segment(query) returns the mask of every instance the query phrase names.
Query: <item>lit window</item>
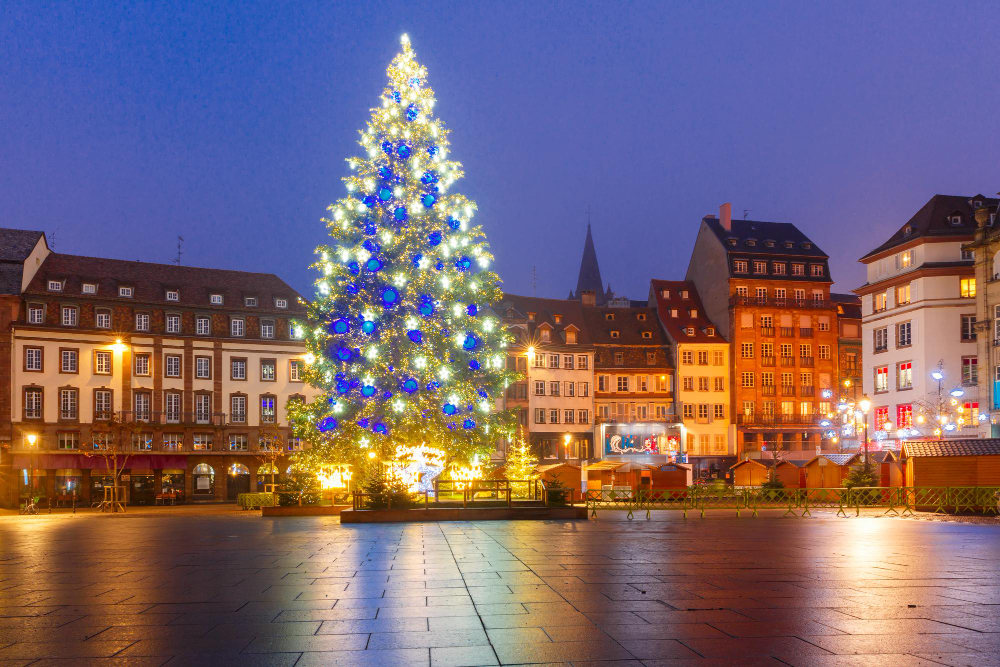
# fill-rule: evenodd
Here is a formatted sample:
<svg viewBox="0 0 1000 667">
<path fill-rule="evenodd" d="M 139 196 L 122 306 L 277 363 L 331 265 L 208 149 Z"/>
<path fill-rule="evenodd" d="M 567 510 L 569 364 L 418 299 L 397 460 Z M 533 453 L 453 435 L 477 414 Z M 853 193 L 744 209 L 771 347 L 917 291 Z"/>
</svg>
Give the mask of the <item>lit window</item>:
<svg viewBox="0 0 1000 667">
<path fill-rule="evenodd" d="M 875 369 L 875 393 L 888 391 L 889 386 L 888 379 L 888 366 L 880 366 Z"/>
<path fill-rule="evenodd" d="M 960 296 L 966 298 L 971 298 L 976 296 L 976 278 L 963 278 L 960 282 Z"/>
<path fill-rule="evenodd" d="M 168 290 L 166 293 L 166 301 L 179 301 L 179 292 L 176 290 Z"/>
<path fill-rule="evenodd" d="M 908 389 L 912 388 L 912 362 L 902 362 L 898 364 L 898 370 L 897 389 Z"/>
</svg>

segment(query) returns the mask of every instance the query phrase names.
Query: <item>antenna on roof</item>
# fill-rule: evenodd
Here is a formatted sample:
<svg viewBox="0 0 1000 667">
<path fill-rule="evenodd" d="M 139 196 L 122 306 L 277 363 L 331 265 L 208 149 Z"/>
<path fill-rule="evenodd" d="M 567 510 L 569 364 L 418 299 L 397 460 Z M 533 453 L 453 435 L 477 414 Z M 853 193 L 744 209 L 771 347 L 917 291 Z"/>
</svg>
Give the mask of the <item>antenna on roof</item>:
<svg viewBox="0 0 1000 667">
<path fill-rule="evenodd" d="M 537 276 L 536 267 L 537 266 L 533 265 L 532 270 L 532 288 L 533 296 L 537 296 L 536 292 L 537 282 Z"/>
<path fill-rule="evenodd" d="M 179 266 L 181 263 L 182 247 L 182 243 L 184 240 L 182 236 L 177 236 L 177 255 L 174 263 Z"/>
<path fill-rule="evenodd" d="M 743 209 L 743 219 L 746 220 L 747 220 L 748 213 L 752 210 L 749 209 Z"/>
<path fill-rule="evenodd" d="M 49 249 L 54 251 L 56 246 L 56 230 L 53 230 L 50 236 L 47 240 Z"/>
</svg>

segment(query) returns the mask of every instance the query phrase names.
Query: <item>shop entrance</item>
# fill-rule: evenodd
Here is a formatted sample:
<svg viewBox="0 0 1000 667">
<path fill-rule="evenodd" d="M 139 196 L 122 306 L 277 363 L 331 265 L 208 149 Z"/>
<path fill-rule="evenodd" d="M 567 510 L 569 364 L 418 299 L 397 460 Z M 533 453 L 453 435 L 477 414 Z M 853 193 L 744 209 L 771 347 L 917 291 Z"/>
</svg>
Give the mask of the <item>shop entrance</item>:
<svg viewBox="0 0 1000 667">
<path fill-rule="evenodd" d="M 154 476 L 151 471 L 142 471 L 137 473 L 135 472 L 130 473 L 130 479 L 129 483 L 130 491 L 130 503 L 134 505 L 152 505 L 154 501 L 156 490 L 155 492 Z"/>
<path fill-rule="evenodd" d="M 214 469 L 209 465 L 205 463 L 200 463 L 193 468 L 192 475 L 193 488 L 192 492 L 193 498 L 202 500 L 214 498 L 215 476 Z"/>
<path fill-rule="evenodd" d="M 244 493 L 249 493 L 250 489 L 250 474 L 249 469 L 244 464 L 234 463 L 229 466 L 227 473 L 227 500 L 237 500 L 239 494 Z"/>
</svg>

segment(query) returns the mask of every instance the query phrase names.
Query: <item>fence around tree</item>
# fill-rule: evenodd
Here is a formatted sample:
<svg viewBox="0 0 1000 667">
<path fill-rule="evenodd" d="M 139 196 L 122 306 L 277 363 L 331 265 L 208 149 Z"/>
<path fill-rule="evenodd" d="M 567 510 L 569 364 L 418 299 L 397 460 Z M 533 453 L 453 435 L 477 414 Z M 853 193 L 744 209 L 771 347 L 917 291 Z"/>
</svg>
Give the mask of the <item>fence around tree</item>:
<svg viewBox="0 0 1000 667">
<path fill-rule="evenodd" d="M 917 510 L 939 513 L 956 513 L 966 511 L 997 514 L 1000 501 L 1000 486 L 962 487 L 887 487 L 768 489 L 753 487 L 694 487 L 658 490 L 588 491 L 585 502 L 593 518 L 599 510 L 627 510 L 630 519 L 638 512 L 645 511 L 647 520 L 652 510 L 680 510 L 686 519 L 689 512 L 698 512 L 702 518 L 707 510 L 735 510 L 737 517 L 746 512 L 756 517 L 761 509 L 783 509 L 785 516 L 810 516 L 810 509 L 837 509 L 837 516 L 845 516 L 853 509 L 857 517 L 862 509 L 885 509 L 884 514 L 911 515 Z"/>
</svg>

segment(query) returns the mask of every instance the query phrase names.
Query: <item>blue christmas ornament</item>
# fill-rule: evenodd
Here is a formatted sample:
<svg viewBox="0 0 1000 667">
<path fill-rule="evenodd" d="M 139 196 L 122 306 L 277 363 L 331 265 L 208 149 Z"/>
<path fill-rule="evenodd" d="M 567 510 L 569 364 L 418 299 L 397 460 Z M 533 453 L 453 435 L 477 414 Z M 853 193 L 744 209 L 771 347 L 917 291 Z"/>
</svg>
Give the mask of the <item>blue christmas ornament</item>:
<svg viewBox="0 0 1000 667">
<path fill-rule="evenodd" d="M 341 394 L 345 394 L 350 391 L 350 387 L 349 383 L 345 380 L 339 380 L 336 384 L 336 388 L 337 392 Z"/>
<path fill-rule="evenodd" d="M 393 173 L 390 167 L 386 166 L 381 166 L 378 171 L 380 178 L 384 180 L 389 180 L 393 178 Z"/>
<path fill-rule="evenodd" d="M 418 309 L 421 314 L 426 317 L 433 315 L 434 311 L 434 306 L 432 298 L 423 294 Z"/>
<path fill-rule="evenodd" d="M 360 386 L 360 380 L 356 378 L 351 378 L 349 382 L 351 388 L 356 388 Z"/>
<path fill-rule="evenodd" d="M 419 110 L 416 105 L 411 103 L 406 110 L 406 117 L 408 121 L 412 121 L 416 120 L 419 115 Z"/>
<path fill-rule="evenodd" d="M 390 200 L 392 196 L 392 191 L 388 188 L 381 188 L 378 195 L 380 200 L 384 202 Z"/>
<path fill-rule="evenodd" d="M 421 261 L 423 257 L 423 255 L 419 253 L 413 255 L 412 260 L 411 260 L 414 267 L 419 267 Z"/>
<path fill-rule="evenodd" d="M 474 370 L 478 370 L 480 367 L 480 363 L 476 360 L 474 359 L 469 362 L 469 365 L 470 369 Z"/>
<path fill-rule="evenodd" d="M 476 424 L 476 422 L 472 419 L 470 418 L 466 418 L 463 423 L 463 427 L 466 429 L 471 429 L 475 428 Z"/>
<path fill-rule="evenodd" d="M 376 387 L 373 385 L 366 385 L 361 388 L 361 395 L 367 398 L 375 395 L 377 391 Z"/>
<path fill-rule="evenodd" d="M 399 301 L 399 294 L 393 287 L 387 287 L 382 291 L 381 297 L 383 305 L 388 308 L 393 306 Z"/>
<path fill-rule="evenodd" d="M 433 207 L 433 206 L 436 201 L 436 196 L 430 193 L 426 193 L 422 196 L 421 201 L 425 207 L 429 208 Z"/>
<path fill-rule="evenodd" d="M 342 361 L 349 361 L 352 356 L 352 352 L 349 348 L 341 346 L 337 348 L 336 353 L 337 358 Z"/>
<path fill-rule="evenodd" d="M 443 413 L 446 415 L 453 415 L 457 412 L 457 408 L 455 405 L 448 403 L 443 406 Z"/>
<path fill-rule="evenodd" d="M 478 394 L 481 398 L 486 399 L 488 398 L 488 393 L 484 390 L 480 390 L 479 389 Z"/>
<path fill-rule="evenodd" d="M 369 208 L 373 208 L 376 206 L 378 199 L 373 195 L 366 195 L 362 200 L 365 205 Z"/>
<path fill-rule="evenodd" d="M 338 426 L 338 422 L 336 418 L 332 417 L 327 417 L 317 422 L 317 429 L 322 432 L 327 432 L 334 429 Z"/>
<path fill-rule="evenodd" d="M 334 333 L 339 334 L 343 334 L 348 333 L 350 329 L 350 325 L 347 319 L 340 318 L 342 319 L 335 320 L 332 324 L 332 329 Z"/>
<path fill-rule="evenodd" d="M 380 434 L 387 434 L 387 425 L 381 422 L 376 422 L 372 428 L 373 432 Z"/>
<path fill-rule="evenodd" d="M 417 344 L 422 344 L 422 332 L 419 330 L 411 330 L 407 332 L 408 338 L 413 342 Z"/>
<path fill-rule="evenodd" d="M 464 341 L 463 342 L 463 348 L 470 351 L 475 349 L 479 343 L 479 339 L 471 332 L 466 332 Z"/>
<path fill-rule="evenodd" d="M 393 90 L 391 93 L 392 98 L 396 103 L 400 103 L 402 98 L 401 95 L 400 91 Z"/>
<path fill-rule="evenodd" d="M 399 157 L 403 159 L 407 159 L 411 153 L 411 148 L 406 144 L 401 142 L 396 148 L 396 152 Z"/>
<path fill-rule="evenodd" d="M 440 262 L 440 261 L 435 265 L 435 269 L 439 271 L 443 270 L 444 266 L 443 262 Z"/>
<path fill-rule="evenodd" d="M 478 309 L 477 305 L 473 303 L 468 305 L 467 309 L 467 315 L 475 317 L 478 313 Z"/>
<path fill-rule="evenodd" d="M 429 391 L 435 391 L 438 389 L 439 385 L 436 381 L 432 381 L 427 384 L 425 388 Z"/>
<path fill-rule="evenodd" d="M 406 208 L 401 206 L 394 209 L 393 215 L 396 220 L 401 222 L 407 220 L 407 213 Z"/>
<path fill-rule="evenodd" d="M 437 174 L 433 171 L 425 171 L 421 178 L 421 182 L 426 185 L 437 183 L 439 179 Z"/>
<path fill-rule="evenodd" d="M 348 271 L 353 275 L 357 275 L 360 271 L 360 265 L 356 261 L 352 261 L 347 264 Z"/>
<path fill-rule="evenodd" d="M 439 245 L 442 239 L 442 235 L 440 231 L 435 230 L 428 235 L 428 244 L 433 247 Z"/>
<path fill-rule="evenodd" d="M 356 422 L 358 426 L 362 427 L 363 428 L 368 428 L 369 424 L 370 423 L 368 418 L 362 418 Z"/>
<path fill-rule="evenodd" d="M 402 383 L 402 388 L 404 392 L 408 393 L 412 393 L 418 390 L 419 386 L 417 382 L 414 378 L 406 378 Z"/>
<path fill-rule="evenodd" d="M 366 239 L 363 244 L 363 247 L 368 251 L 373 254 L 377 253 L 381 250 L 381 246 L 375 241 L 371 239 Z"/>
<path fill-rule="evenodd" d="M 367 320 L 362 323 L 361 327 L 362 331 L 366 334 L 372 334 L 375 330 L 376 326 L 374 321 L 369 321 Z"/>
<path fill-rule="evenodd" d="M 392 398 L 393 394 L 393 392 L 387 390 L 383 393 L 382 398 L 387 400 Z"/>
<path fill-rule="evenodd" d="M 455 261 L 455 266 L 458 271 L 461 272 L 467 271 L 471 266 L 471 262 L 470 258 L 466 256 L 462 256 Z"/>
<path fill-rule="evenodd" d="M 377 227 L 375 223 L 368 219 L 365 223 L 364 230 L 366 234 L 370 235 L 374 235 L 377 231 Z"/>
<path fill-rule="evenodd" d="M 367 260 L 366 267 L 370 272 L 378 272 L 383 266 L 382 261 L 376 257 L 372 257 Z"/>
<path fill-rule="evenodd" d="M 428 147 L 427 151 L 430 156 L 432 157 L 436 155 L 438 155 L 437 154 L 439 150 L 437 146 L 431 145 L 433 146 Z"/>
<path fill-rule="evenodd" d="M 453 230 L 457 230 L 460 228 L 461 224 L 460 220 L 452 216 L 450 216 L 447 221 L 449 225 Z"/>
<path fill-rule="evenodd" d="M 381 145 L 382 151 L 388 155 L 391 155 L 393 151 L 393 147 L 392 143 L 388 141 L 384 141 Z"/>
<path fill-rule="evenodd" d="M 355 283 L 347 283 L 345 286 L 345 291 L 349 294 L 354 295 L 358 293 L 359 289 Z"/>
</svg>

